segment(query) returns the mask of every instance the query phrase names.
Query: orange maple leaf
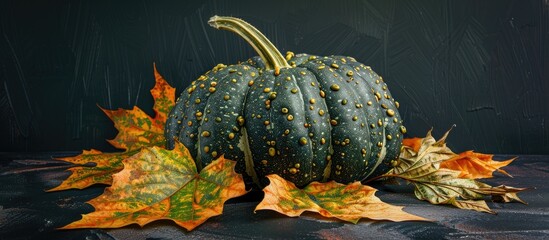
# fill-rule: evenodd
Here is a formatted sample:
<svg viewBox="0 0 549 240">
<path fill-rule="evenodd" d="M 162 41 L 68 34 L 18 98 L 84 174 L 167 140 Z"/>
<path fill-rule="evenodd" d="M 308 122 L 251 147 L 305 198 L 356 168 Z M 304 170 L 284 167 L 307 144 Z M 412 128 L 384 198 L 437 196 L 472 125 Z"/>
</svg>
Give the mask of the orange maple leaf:
<svg viewBox="0 0 549 240">
<path fill-rule="evenodd" d="M 164 125 L 170 110 L 175 104 L 175 88 L 171 87 L 159 73 L 154 65 L 155 84 L 154 88 L 150 91 L 155 103 L 153 107 L 155 114 L 154 119 L 137 107 L 135 107 L 131 110 L 120 109 L 116 110 L 108 110 L 101 108 L 106 115 L 113 121 L 116 128 L 119 132 L 115 138 L 107 141 L 114 147 L 125 150 L 124 152 L 110 153 L 105 153 L 93 149 L 88 151 L 84 150 L 82 154 L 73 157 L 59 158 L 57 159 L 79 165 L 68 169 L 72 174 L 58 186 L 47 191 L 56 191 L 74 188 L 80 189 L 85 188 L 94 184 L 109 184 L 113 181 L 111 175 L 120 171 L 124 167 L 121 161 L 137 153 L 142 147 L 155 146 L 164 146 L 165 142 L 164 131 Z M 94 166 L 88 166 L 91 162 Z"/>
<path fill-rule="evenodd" d="M 199 173 L 190 154 L 183 144 L 177 142 L 174 150 L 167 150 L 157 146 L 144 148 L 137 154 L 123 161 L 124 169 L 113 176 L 112 186 L 107 188 L 103 194 L 88 202 L 95 208 L 94 212 L 83 215 L 83 218 L 64 227 L 61 229 L 88 228 L 116 228 L 136 223 L 142 226 L 155 220 L 168 219 L 190 231 L 211 217 L 222 214 L 224 202 L 229 199 L 240 196 L 247 193 L 242 176 L 236 173 L 234 169 L 236 162 L 226 159 L 222 156 L 207 166 Z"/>
<path fill-rule="evenodd" d="M 404 146 L 410 147 L 413 151 L 417 153 L 419 150 L 422 144 L 422 138 L 414 137 L 416 138 L 407 138 L 403 139 L 402 144 Z"/>
<path fill-rule="evenodd" d="M 305 211 L 309 211 L 316 212 L 325 217 L 334 217 L 346 221 L 356 223 L 362 218 L 368 218 L 374 220 L 407 221 L 425 221 L 427 219 L 404 212 L 401 207 L 396 206 L 385 203 L 375 196 L 376 189 L 356 182 L 346 185 L 333 181 L 325 183 L 314 182 L 301 189 L 297 188 L 293 183 L 286 180 L 275 174 L 267 176 L 271 184 L 264 188 L 265 195 L 263 200 L 258 205 L 255 210 L 273 210 L 288 216 L 294 217 L 300 215 Z"/>
<path fill-rule="evenodd" d="M 461 178 L 476 179 L 485 178 L 489 178 L 493 177 L 493 172 L 497 171 L 512 178 L 510 174 L 505 171 L 500 169 L 501 168 L 508 165 L 516 159 L 516 158 L 509 159 L 504 161 L 496 161 L 492 159 L 493 155 L 480 153 L 476 153 L 472 151 L 466 151 L 456 156 L 442 162 L 441 163 L 440 167 L 459 171 L 461 172 L 459 176 Z"/>
<path fill-rule="evenodd" d="M 464 178 L 472 179 L 489 178 L 493 177 L 492 172 L 497 171 L 508 176 L 513 177 L 505 171 L 500 169 L 501 168 L 510 164 L 515 158 L 503 161 L 496 161 L 492 160 L 493 155 L 480 153 L 476 153 L 473 151 L 466 151 L 441 162 L 440 168 L 443 168 L 460 171 L 461 173 L 459 177 Z M 422 145 L 423 138 L 419 138 L 409 138 L 403 139 L 402 145 L 409 148 L 414 152 L 418 153 Z"/>
</svg>

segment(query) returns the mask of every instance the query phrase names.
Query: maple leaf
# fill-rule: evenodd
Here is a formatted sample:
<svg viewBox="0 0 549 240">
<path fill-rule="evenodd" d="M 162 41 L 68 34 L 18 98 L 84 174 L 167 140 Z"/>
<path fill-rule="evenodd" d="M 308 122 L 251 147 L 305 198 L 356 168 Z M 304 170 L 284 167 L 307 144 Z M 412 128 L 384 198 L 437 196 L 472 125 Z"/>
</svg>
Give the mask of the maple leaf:
<svg viewBox="0 0 549 240">
<path fill-rule="evenodd" d="M 459 154 L 459 155 L 444 161 L 441 163 L 440 167 L 455 170 L 457 170 L 461 172 L 459 176 L 461 178 L 477 179 L 482 178 L 491 178 L 494 176 L 492 174 L 495 170 L 499 172 L 510 177 L 513 177 L 505 171 L 500 169 L 500 168 L 508 165 L 516 159 L 515 157 L 511 159 L 503 161 L 496 161 L 492 159 L 493 155 L 480 153 L 476 153 L 472 151 L 467 151 Z"/>
<path fill-rule="evenodd" d="M 81 165 L 93 163 L 96 165 L 94 166 L 80 166 L 72 167 L 68 169 L 72 174 L 58 186 L 46 191 L 57 191 L 71 189 L 82 189 L 90 186 L 94 184 L 111 184 L 112 180 L 112 174 L 119 172 L 123 167 L 122 160 L 131 156 L 139 151 L 133 151 L 118 153 L 104 153 L 94 149 L 88 151 L 84 150 L 83 153 L 77 156 L 62 158 L 58 158 L 58 160 L 62 160 L 68 162 Z"/>
<path fill-rule="evenodd" d="M 476 153 L 473 151 L 465 151 L 448 159 L 440 158 L 440 167 L 460 171 L 461 173 L 459 177 L 462 178 L 476 179 L 483 178 L 489 178 L 493 177 L 492 172 L 497 171 L 510 177 L 512 176 L 500 168 L 508 165 L 517 158 L 514 158 L 503 161 L 495 161 L 492 159 L 493 155 L 480 153 Z M 404 138 L 402 144 L 407 155 L 412 155 L 416 154 L 420 151 L 420 147 L 425 145 L 424 141 L 429 139 L 430 142 L 435 140 L 429 137 L 432 131 L 428 131 L 428 137 L 424 138 Z M 446 135 L 442 138 L 445 139 Z"/>
<path fill-rule="evenodd" d="M 422 138 L 418 138 L 416 137 L 414 138 L 407 138 L 403 139 L 402 144 L 404 146 L 406 146 L 412 149 L 413 151 L 418 152 L 419 152 L 419 147 L 420 149 L 421 145 Z"/>
<path fill-rule="evenodd" d="M 169 85 L 159 73 L 154 64 L 155 86 L 150 90 L 155 102 L 153 108 L 155 115 L 154 119 L 137 107 L 135 107 L 131 110 L 117 109 L 119 110 L 109 110 L 101 109 L 114 123 L 115 127 L 119 131 L 116 137 L 108 142 L 115 147 L 126 151 L 115 153 L 104 153 L 93 149 L 88 151 L 84 150 L 83 153 L 77 156 L 57 159 L 80 165 L 68 169 L 72 174 L 58 186 L 47 191 L 56 191 L 74 188 L 81 189 L 96 184 L 109 184 L 113 181 L 111 175 L 120 171 L 123 167 L 122 160 L 136 154 L 142 147 L 155 146 L 164 146 L 165 142 L 164 131 L 164 125 L 170 110 L 175 104 L 175 89 Z"/>
<path fill-rule="evenodd" d="M 385 203 L 375 196 L 376 189 L 356 182 L 345 185 L 333 181 L 325 183 L 314 182 L 301 189 L 297 188 L 293 183 L 286 180 L 275 174 L 267 176 L 270 181 L 269 185 L 263 189 L 265 193 L 264 199 L 259 203 L 255 210 L 273 210 L 288 216 L 294 217 L 300 215 L 305 211 L 316 212 L 325 217 L 334 217 L 346 221 L 356 223 L 362 218 L 367 218 L 375 220 L 408 221 L 413 220 L 428 220 L 405 212 L 399 207 Z"/>
<path fill-rule="evenodd" d="M 446 145 L 445 141 L 450 131 L 449 129 L 440 140 L 436 141 L 432 136 L 430 130 L 426 137 L 419 140 L 413 140 L 421 143 L 419 148 L 414 145 L 407 144 L 403 146 L 400 156 L 393 169 L 378 178 L 386 178 L 391 177 L 403 179 L 415 185 L 415 196 L 421 200 L 426 200 L 433 204 L 450 204 L 459 208 L 468 209 L 484 212 L 495 213 L 489 208 L 484 200 L 485 196 L 492 196 L 493 199 L 507 202 L 512 201 L 525 202 L 518 198 L 517 193 L 526 189 L 523 188 L 515 188 L 503 186 L 493 187 L 487 184 L 471 179 L 459 178 L 463 172 L 445 168 L 441 168 L 441 163 L 459 156 L 453 153 Z"/>
<path fill-rule="evenodd" d="M 519 202 L 524 204 L 528 204 L 526 202 L 519 198 L 517 194 L 518 192 L 526 190 L 528 188 L 516 188 L 503 185 L 501 185 L 495 188 L 499 189 L 503 191 L 499 194 L 493 194 L 489 193 L 492 195 L 492 200 L 495 202 L 504 202 L 502 203 L 511 202 Z"/>
<path fill-rule="evenodd" d="M 438 168 L 438 165 L 443 161 L 456 156 L 456 155 L 451 149 L 446 146 L 446 139 L 450 131 L 446 132 L 437 142 L 431 135 L 432 130 L 429 130 L 425 138 L 416 138 L 412 139 L 414 143 L 412 145 L 408 145 L 406 141 L 403 141 L 403 145 L 400 156 L 396 163 L 392 163 L 395 165 L 395 170 L 399 172 L 408 172 L 405 170 L 412 170 L 418 167 L 433 164 Z"/>
<path fill-rule="evenodd" d="M 103 194 L 88 202 L 95 208 L 94 212 L 83 215 L 82 219 L 67 225 L 62 229 L 87 228 L 116 228 L 136 223 L 142 226 L 155 220 L 168 219 L 190 231 L 211 217 L 222 213 L 224 202 L 229 199 L 240 196 L 246 193 L 244 182 L 241 176 L 234 171 L 235 162 L 221 157 L 211 163 L 198 174 L 195 163 L 187 149 L 180 143 L 176 143 L 176 149 L 168 150 L 156 146 L 144 148 L 137 154 L 123 161 L 124 169 L 113 176 L 113 184 L 105 190 Z"/>
<path fill-rule="evenodd" d="M 170 110 L 175 104 L 175 88 L 171 87 L 158 72 L 154 64 L 155 79 L 156 83 L 154 87 L 150 92 L 153 97 L 155 102 L 153 108 L 156 117 L 152 118 L 136 106 L 130 110 L 122 109 L 112 110 L 108 110 L 101 108 L 106 115 L 114 122 L 115 128 L 119 131 L 116 137 L 108 142 L 115 147 L 124 150 L 129 151 L 149 146 L 164 146 L 165 142 L 164 131 L 164 126 Z"/>
</svg>

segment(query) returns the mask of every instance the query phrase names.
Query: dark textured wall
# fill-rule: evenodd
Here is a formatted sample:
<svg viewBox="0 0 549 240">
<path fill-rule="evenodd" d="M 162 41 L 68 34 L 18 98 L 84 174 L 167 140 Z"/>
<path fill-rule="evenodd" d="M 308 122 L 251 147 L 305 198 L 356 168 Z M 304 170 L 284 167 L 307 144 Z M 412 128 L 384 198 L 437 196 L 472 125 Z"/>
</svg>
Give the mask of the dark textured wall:
<svg viewBox="0 0 549 240">
<path fill-rule="evenodd" d="M 422 136 L 433 126 L 437 137 L 456 123 L 449 142 L 456 151 L 473 149 L 493 153 L 549 154 L 549 112 L 549 1 L 440 1 L 294 1 L 172 1 L 49 1 L 1 0 L 0 8 L 0 151 L 38 151 L 93 149 L 112 150 L 104 140 L 115 137 L 116 130 L 95 104 L 108 108 L 139 106 L 151 114 L 152 100 L 148 91 L 154 84 L 152 63 L 156 62 L 161 73 L 180 92 L 195 78 L 218 63 L 234 63 L 254 55 L 252 48 L 234 34 L 215 30 L 207 25 L 207 19 L 213 15 L 230 15 L 243 18 L 262 30 L 281 50 L 324 55 L 339 54 L 353 56 L 383 76 L 396 99 L 401 103 L 401 111 L 410 136 Z"/>
</svg>

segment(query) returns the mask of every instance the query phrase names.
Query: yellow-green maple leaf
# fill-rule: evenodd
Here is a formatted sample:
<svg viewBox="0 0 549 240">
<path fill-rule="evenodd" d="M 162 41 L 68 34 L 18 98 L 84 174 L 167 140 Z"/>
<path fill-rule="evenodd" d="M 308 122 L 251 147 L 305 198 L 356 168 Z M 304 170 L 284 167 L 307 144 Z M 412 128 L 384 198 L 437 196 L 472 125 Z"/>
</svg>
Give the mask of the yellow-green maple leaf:
<svg viewBox="0 0 549 240">
<path fill-rule="evenodd" d="M 130 110 L 123 109 L 111 110 L 102 109 L 105 113 L 114 123 L 115 127 L 118 131 L 117 135 L 113 140 L 108 140 L 114 147 L 128 151 L 136 150 L 142 147 L 153 146 L 164 146 L 165 142 L 164 131 L 164 126 L 169 112 L 175 104 L 175 88 L 171 87 L 158 72 L 154 65 L 155 81 L 156 83 L 151 92 L 155 102 L 153 108 L 155 114 L 154 119 L 137 107 Z"/>
<path fill-rule="evenodd" d="M 294 184 L 275 174 L 267 176 L 271 183 L 264 189 L 265 195 L 263 200 L 259 203 L 255 210 L 273 210 L 291 217 L 299 216 L 305 211 L 316 212 L 325 217 L 334 217 L 349 222 L 356 223 L 362 218 L 366 218 L 374 220 L 406 221 L 419 220 L 427 220 L 425 219 L 402 211 L 402 207 L 391 205 L 383 202 L 375 196 L 376 189 L 356 182 L 345 185 L 333 181 L 325 183 L 314 182 L 301 189 L 297 188 Z"/>
<path fill-rule="evenodd" d="M 127 152 L 115 153 L 104 153 L 94 149 L 88 151 L 84 150 L 83 153 L 77 156 L 62 158 L 58 159 L 80 165 L 94 163 L 94 166 L 78 166 L 69 168 L 71 175 L 58 186 L 47 191 L 57 191 L 69 189 L 82 189 L 90 186 L 94 184 L 111 184 L 112 180 L 112 175 L 120 171 L 123 167 L 122 160 L 131 156 L 138 152 L 136 150 Z"/>
<path fill-rule="evenodd" d="M 112 153 L 105 153 L 93 149 L 88 151 L 84 150 L 82 154 L 72 157 L 60 158 L 58 159 L 79 165 L 68 169 L 72 174 L 58 186 L 48 191 L 56 191 L 74 188 L 80 189 L 85 188 L 94 184 L 109 184 L 113 181 L 111 175 L 123 169 L 122 160 L 138 152 L 142 147 L 155 146 L 165 146 L 164 125 L 170 110 L 175 104 L 175 89 L 168 84 L 165 80 L 158 72 L 154 65 L 155 85 L 151 92 L 155 103 L 153 107 L 155 114 L 154 118 L 148 115 L 136 106 L 131 110 L 120 109 L 116 110 L 106 110 L 101 108 L 108 117 L 113 121 L 116 128 L 119 132 L 115 138 L 107 141 L 117 148 L 125 150 L 124 152 Z"/>
<path fill-rule="evenodd" d="M 83 215 L 82 219 L 67 225 L 62 229 L 85 228 L 116 228 L 136 223 L 142 226 L 155 220 L 168 219 L 185 228 L 191 230 L 211 217 L 222 214 L 224 202 L 229 199 L 240 196 L 246 193 L 243 177 L 234 171 L 235 162 L 221 157 L 211 163 L 198 174 L 195 163 L 187 149 L 179 142 L 173 151 L 158 147 L 143 148 L 138 154 L 124 160 L 124 169 L 113 176 L 112 186 L 108 187 L 102 195 L 88 202 L 96 209 L 91 213 Z"/>
</svg>

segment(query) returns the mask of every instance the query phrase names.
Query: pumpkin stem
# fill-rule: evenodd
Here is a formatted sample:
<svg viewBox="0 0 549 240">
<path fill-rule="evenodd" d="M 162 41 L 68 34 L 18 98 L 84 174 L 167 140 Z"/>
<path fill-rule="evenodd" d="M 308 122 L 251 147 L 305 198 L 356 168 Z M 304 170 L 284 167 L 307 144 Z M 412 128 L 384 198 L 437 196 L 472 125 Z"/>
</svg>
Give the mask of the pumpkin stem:
<svg viewBox="0 0 549 240">
<path fill-rule="evenodd" d="M 239 18 L 220 16 L 212 16 L 208 22 L 209 25 L 217 29 L 219 29 L 231 31 L 237 34 L 243 38 L 252 46 L 262 59 L 265 64 L 265 68 L 268 70 L 275 70 L 275 74 L 277 74 L 281 68 L 289 68 L 291 67 L 287 62 L 285 58 L 271 42 L 257 29 L 248 23 Z"/>
</svg>

